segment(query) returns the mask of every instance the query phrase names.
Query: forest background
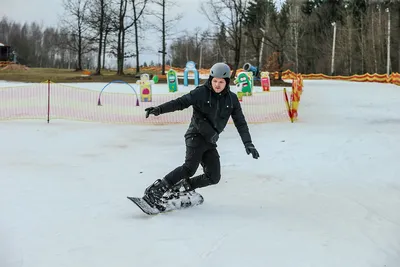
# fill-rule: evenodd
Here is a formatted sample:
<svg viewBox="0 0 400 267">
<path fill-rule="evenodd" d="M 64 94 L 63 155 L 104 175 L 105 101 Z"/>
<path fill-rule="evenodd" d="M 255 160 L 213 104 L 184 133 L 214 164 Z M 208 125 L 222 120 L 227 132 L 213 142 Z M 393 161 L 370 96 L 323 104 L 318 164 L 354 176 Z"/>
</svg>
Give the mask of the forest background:
<svg viewBox="0 0 400 267">
<path fill-rule="evenodd" d="M 141 67 L 161 66 L 161 74 L 165 74 L 166 66 L 184 68 L 188 61 L 194 61 L 197 68 L 208 68 L 216 62 L 223 61 L 229 63 L 233 70 L 232 77 L 247 61 L 261 70 L 278 71 L 292 70 L 297 73 L 322 73 L 330 75 L 348 75 L 370 73 L 385 73 L 400 72 L 400 0 L 289 0 L 277 2 L 270 0 L 209 0 L 201 2 L 201 11 L 205 20 L 212 25 L 206 28 L 197 28 L 184 32 L 175 32 L 175 26 L 183 15 L 169 16 L 169 11 L 174 2 L 169 0 L 64 0 L 65 17 L 60 17 L 60 27 L 45 27 L 36 22 L 22 24 L 6 16 L 0 19 L 0 43 L 12 46 L 14 61 L 32 68 L 52 68 L 82 70 L 91 69 L 94 74 L 99 74 L 108 69 L 115 69 L 118 75 L 124 75 L 127 69 L 132 69 L 139 74 Z M 148 31 L 152 31 L 159 41 L 159 51 L 149 50 L 160 58 L 157 62 L 140 61 L 141 54 L 149 51 L 144 42 Z"/>
</svg>

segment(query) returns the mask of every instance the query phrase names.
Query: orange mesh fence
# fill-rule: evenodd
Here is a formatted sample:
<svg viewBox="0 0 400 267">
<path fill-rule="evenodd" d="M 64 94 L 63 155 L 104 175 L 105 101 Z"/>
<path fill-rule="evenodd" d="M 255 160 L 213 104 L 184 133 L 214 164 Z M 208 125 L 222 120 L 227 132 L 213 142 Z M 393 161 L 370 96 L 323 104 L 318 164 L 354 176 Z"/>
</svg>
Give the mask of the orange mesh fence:
<svg viewBox="0 0 400 267">
<path fill-rule="evenodd" d="M 367 73 L 362 75 L 342 76 L 331 76 L 323 74 L 302 74 L 303 78 L 309 80 L 323 79 L 336 80 L 342 80 L 364 82 L 373 82 L 392 83 L 400 86 L 400 73 L 392 73 L 391 75 L 383 74 L 371 74 Z M 294 79 L 298 75 L 290 70 L 282 71 L 282 79 Z M 140 69 L 143 71 L 152 71 L 157 73 L 161 72 L 161 67 L 148 67 Z M 171 68 L 175 70 L 179 73 L 183 73 L 185 68 L 171 67 L 173 66 L 166 65 L 165 69 L 169 69 Z M 209 73 L 209 69 L 200 69 L 198 73 L 206 75 Z M 279 78 L 278 72 L 271 72 L 270 73 L 272 77 Z M 239 68 L 236 73 L 243 71 L 243 68 Z"/>
<path fill-rule="evenodd" d="M 137 124 L 162 124 L 189 123 L 192 113 L 192 108 L 165 114 L 156 117 L 152 116 L 145 118 L 145 108 L 158 105 L 181 96 L 183 92 L 160 94 L 152 94 L 152 102 L 140 102 L 140 96 L 133 93 L 116 93 L 104 91 L 100 95 L 100 91 L 78 88 L 55 83 L 47 84 L 43 83 L 17 87 L 0 87 L 0 120 L 25 119 L 62 119 L 114 123 Z M 241 103 L 243 111 L 249 123 L 256 123 L 286 121 L 290 121 L 284 90 L 255 93 L 251 96 L 244 96 Z"/>
<path fill-rule="evenodd" d="M 0 88 L 0 120 L 15 119 L 29 119 L 46 118 L 48 112 L 47 109 L 47 84 L 34 84 L 29 86 L 25 86 L 8 88 Z"/>
<path fill-rule="evenodd" d="M 400 73 L 395 73 L 391 74 L 391 81 L 392 83 L 400 86 Z"/>
<path fill-rule="evenodd" d="M 303 79 L 312 80 L 319 80 L 323 79 L 332 80 L 343 80 L 347 81 L 366 82 L 392 83 L 400 86 L 400 73 L 393 73 L 389 75 L 385 74 L 371 74 L 367 73 L 362 75 L 343 76 L 337 75 L 339 76 L 331 76 L 323 74 L 301 74 Z M 282 79 L 294 79 L 297 74 L 289 70 L 282 72 Z M 273 74 L 276 75 L 276 73 Z"/>
<path fill-rule="evenodd" d="M 292 80 L 292 90 L 290 98 L 290 110 L 291 114 L 290 114 L 292 122 L 297 120 L 298 118 L 298 113 L 301 96 L 303 92 L 303 79 L 302 75 L 298 74 L 291 74 L 290 76 Z"/>
</svg>

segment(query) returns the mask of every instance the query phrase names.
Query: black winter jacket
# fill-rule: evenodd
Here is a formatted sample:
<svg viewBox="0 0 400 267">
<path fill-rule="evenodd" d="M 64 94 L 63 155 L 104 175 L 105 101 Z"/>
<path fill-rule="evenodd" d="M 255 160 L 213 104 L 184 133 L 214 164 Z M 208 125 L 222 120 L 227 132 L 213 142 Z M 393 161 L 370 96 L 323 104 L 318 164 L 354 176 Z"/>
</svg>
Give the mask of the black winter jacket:
<svg viewBox="0 0 400 267">
<path fill-rule="evenodd" d="M 231 116 L 236 127 L 244 144 L 252 142 L 248 126 L 241 108 L 241 106 L 237 96 L 229 90 L 229 85 L 220 93 L 216 93 L 212 88 L 208 80 L 205 84 L 199 86 L 188 93 L 178 98 L 165 103 L 159 106 L 161 114 L 185 109 L 192 105 L 193 109 L 193 113 L 191 121 L 185 136 L 186 138 L 198 134 L 202 135 L 207 142 L 214 144 L 218 141 L 219 135 L 225 128 L 230 117 Z"/>
</svg>

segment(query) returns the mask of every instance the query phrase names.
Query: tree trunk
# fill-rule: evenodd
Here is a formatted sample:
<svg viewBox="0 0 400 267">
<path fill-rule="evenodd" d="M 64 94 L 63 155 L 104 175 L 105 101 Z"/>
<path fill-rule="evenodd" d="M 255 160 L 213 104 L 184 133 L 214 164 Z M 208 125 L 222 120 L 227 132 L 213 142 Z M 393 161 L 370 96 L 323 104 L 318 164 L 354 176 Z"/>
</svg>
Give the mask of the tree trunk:
<svg viewBox="0 0 400 267">
<path fill-rule="evenodd" d="M 123 75 L 123 67 L 122 50 L 122 29 L 120 29 L 118 33 L 118 37 L 117 54 L 117 75 Z"/>
<path fill-rule="evenodd" d="M 117 75 L 123 75 L 123 62 L 121 57 L 122 43 L 122 33 L 123 27 L 120 23 L 120 28 L 118 32 L 118 36 L 117 51 Z M 121 22 L 123 26 L 123 24 L 123 22 Z"/>
<path fill-rule="evenodd" d="M 373 51 L 374 65 L 374 72 L 377 73 L 378 73 L 377 59 L 375 35 L 375 26 L 374 13 L 372 10 L 371 14 L 372 24 L 371 23 L 372 28 L 371 32 L 372 36 L 372 47 Z"/>
<path fill-rule="evenodd" d="M 106 30 L 105 33 L 104 38 L 103 53 L 103 57 L 102 68 L 105 69 L 105 64 L 106 50 L 107 42 L 108 30 Z"/>
<path fill-rule="evenodd" d="M 82 38 L 81 31 L 79 31 L 78 38 L 78 60 L 76 68 L 76 71 L 81 71 L 82 69 Z"/>
<path fill-rule="evenodd" d="M 365 73 L 365 69 L 364 71 L 365 66 L 365 62 L 364 43 L 364 20 L 362 16 L 361 21 L 361 33 L 360 31 L 361 45 L 360 43 L 361 47 L 361 73 Z"/>
<path fill-rule="evenodd" d="M 380 61 L 379 68 L 378 72 L 382 73 L 381 71 L 384 55 L 384 48 L 382 40 L 384 37 L 384 28 L 382 28 L 382 14 L 381 5 L 379 5 L 378 10 L 379 17 L 378 24 L 378 32 L 380 32 L 381 33 L 379 37 L 379 44 L 378 42 L 379 50 L 379 59 L 380 57 L 379 63 Z"/>
<path fill-rule="evenodd" d="M 165 66 L 166 48 L 166 33 L 165 16 L 165 0 L 161 1 L 163 2 L 162 9 L 163 9 L 162 14 L 162 73 L 160 74 L 165 75 Z"/>
<path fill-rule="evenodd" d="M 352 30 L 351 17 L 352 16 L 348 15 L 348 62 L 349 66 L 348 71 L 348 75 L 352 75 L 352 55 Z"/>
<path fill-rule="evenodd" d="M 397 57 L 398 63 L 398 67 L 397 72 L 400 73 L 400 34 L 397 35 L 398 41 L 398 59 Z M 398 29 L 397 33 L 399 33 L 400 31 L 400 5 L 398 8 Z"/>
<path fill-rule="evenodd" d="M 234 63 L 233 70 L 231 75 L 231 79 L 232 79 L 236 76 L 236 72 L 239 66 L 240 60 L 240 48 L 237 48 L 237 49 L 234 54 Z"/>
<path fill-rule="evenodd" d="M 124 28 L 124 32 L 123 30 L 122 35 L 121 54 L 121 70 L 120 72 L 123 76 L 124 72 L 124 69 L 125 65 L 124 67 L 125 59 L 125 40 L 126 32 Z"/>
<path fill-rule="evenodd" d="M 124 44 L 125 30 L 125 26 L 124 22 L 126 10 L 126 0 L 120 0 L 119 21 L 118 37 L 117 58 L 117 75 L 124 75 L 123 68 L 124 70 Z"/>
<path fill-rule="evenodd" d="M 282 80 L 283 67 L 284 61 L 284 53 L 283 49 L 278 49 L 278 80 Z"/>
<path fill-rule="evenodd" d="M 299 6 L 296 6 L 295 9 L 295 17 L 296 21 L 294 25 L 294 34 L 295 52 L 295 72 L 298 73 L 299 71 L 299 66 L 298 49 L 298 42 L 299 28 Z"/>
<path fill-rule="evenodd" d="M 135 23 L 134 21 L 135 35 L 135 41 L 136 59 L 136 74 L 138 74 L 140 73 L 140 69 L 139 52 L 139 47 L 138 30 L 138 24 L 137 19 L 136 8 L 134 4 L 133 8 Z"/>
<path fill-rule="evenodd" d="M 102 0 L 100 1 L 101 9 L 100 21 L 99 32 L 99 40 L 98 45 L 99 45 L 98 49 L 97 62 L 97 66 L 95 74 L 98 75 L 102 74 L 101 73 L 101 63 L 102 47 L 103 41 L 104 23 L 104 0 Z"/>
<path fill-rule="evenodd" d="M 231 79 L 232 79 L 236 76 L 236 72 L 239 67 L 239 65 L 241 57 L 241 53 L 242 37 L 242 25 L 240 21 L 238 28 L 237 37 L 237 39 L 233 42 L 235 42 L 234 51 L 234 62 L 233 71 L 231 75 Z"/>
</svg>

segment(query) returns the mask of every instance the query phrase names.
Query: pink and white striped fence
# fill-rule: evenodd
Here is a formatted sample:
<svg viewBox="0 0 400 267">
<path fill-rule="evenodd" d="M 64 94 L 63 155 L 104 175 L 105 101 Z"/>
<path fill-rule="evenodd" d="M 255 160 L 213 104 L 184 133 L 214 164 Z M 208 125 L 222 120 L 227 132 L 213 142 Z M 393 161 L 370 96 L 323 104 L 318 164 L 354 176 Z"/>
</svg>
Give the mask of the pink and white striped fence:
<svg viewBox="0 0 400 267">
<path fill-rule="evenodd" d="M 111 123 L 134 124 L 165 124 L 188 123 L 191 117 L 192 111 L 191 107 L 185 110 L 166 114 L 156 117 L 152 116 L 145 118 L 145 108 L 163 103 L 181 96 L 183 93 L 152 94 L 152 102 L 141 102 L 134 93 L 114 93 L 105 91 L 101 93 L 101 105 L 98 105 L 99 91 L 78 88 L 49 82 L 50 83 L 33 84 L 21 86 L 0 87 L 0 120 L 29 119 L 41 119 L 45 120 L 62 119 Z M 283 90 L 258 93 L 255 93 L 251 96 L 244 96 L 241 104 L 248 123 L 259 123 L 281 121 L 290 121 L 285 100 L 285 92 Z"/>
</svg>

